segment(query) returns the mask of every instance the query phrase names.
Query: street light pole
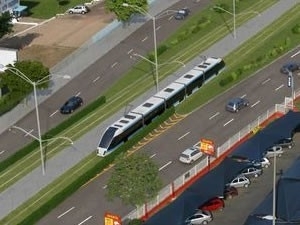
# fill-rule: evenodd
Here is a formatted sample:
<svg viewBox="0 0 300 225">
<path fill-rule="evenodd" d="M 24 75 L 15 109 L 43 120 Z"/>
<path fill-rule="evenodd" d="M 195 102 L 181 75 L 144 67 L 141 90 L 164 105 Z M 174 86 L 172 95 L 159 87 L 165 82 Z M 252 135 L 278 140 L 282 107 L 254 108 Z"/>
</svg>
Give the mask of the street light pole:
<svg viewBox="0 0 300 225">
<path fill-rule="evenodd" d="M 151 15 L 146 11 L 142 8 L 138 6 L 134 5 L 131 5 L 127 3 L 123 3 L 122 6 L 126 7 L 130 7 L 136 10 L 142 14 L 147 16 L 151 19 L 152 19 L 153 32 L 154 50 L 155 71 L 156 81 L 156 92 L 160 91 L 159 90 L 159 85 L 158 80 L 159 82 L 158 75 L 159 77 L 158 68 L 158 62 L 157 49 L 157 45 L 156 28 L 156 19 L 155 17 Z"/>
<path fill-rule="evenodd" d="M 273 210 L 272 217 L 272 225 L 276 225 L 276 154 L 274 150 L 274 160 L 273 164 L 274 162 L 273 169 L 273 207 L 272 212 Z M 275 148 L 274 146 L 273 148 Z"/>
<path fill-rule="evenodd" d="M 236 13 L 235 0 L 233 0 L 233 23 L 234 35 L 234 39 L 236 39 Z"/>
<path fill-rule="evenodd" d="M 291 92 L 292 104 L 292 110 L 294 107 L 294 79 L 293 74 L 290 70 L 288 73 L 288 86 L 291 87 L 292 93 Z"/>
<path fill-rule="evenodd" d="M 155 63 L 147 58 L 139 54 L 135 53 L 134 53 L 129 57 L 132 58 L 134 57 L 132 56 L 138 57 L 152 64 L 153 65 L 155 65 Z M 185 67 L 185 64 L 183 62 L 176 60 L 174 60 L 172 61 L 160 64 L 158 64 L 158 67 L 164 65 L 173 63 L 177 63 L 183 65 L 181 66 Z"/>
</svg>

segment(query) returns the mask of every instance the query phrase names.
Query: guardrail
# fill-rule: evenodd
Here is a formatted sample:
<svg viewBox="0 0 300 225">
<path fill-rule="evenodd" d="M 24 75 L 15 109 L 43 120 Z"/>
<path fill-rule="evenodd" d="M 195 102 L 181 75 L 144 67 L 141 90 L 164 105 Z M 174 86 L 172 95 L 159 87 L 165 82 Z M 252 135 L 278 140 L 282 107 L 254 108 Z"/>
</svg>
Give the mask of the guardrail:
<svg viewBox="0 0 300 225">
<path fill-rule="evenodd" d="M 219 161 L 225 156 L 255 130 L 263 124 L 270 118 L 276 114 L 286 114 L 289 110 L 293 109 L 294 104 L 292 98 L 286 97 L 284 103 L 280 104 L 277 104 L 258 117 L 255 121 L 252 122 L 242 129 L 237 133 L 230 138 L 222 145 L 217 148 L 217 153 L 215 158 L 211 158 L 209 163 L 208 157 L 207 157 L 201 161 L 188 171 L 183 174 L 161 190 L 155 199 L 135 209 L 122 219 L 124 220 L 128 219 L 141 218 L 147 218 L 149 214 L 157 211 L 162 205 L 171 201 L 178 195 L 191 183 L 203 173 L 205 174 L 209 165 L 210 164 L 214 164 Z M 300 89 L 293 94 L 296 100 L 300 95 Z"/>
</svg>

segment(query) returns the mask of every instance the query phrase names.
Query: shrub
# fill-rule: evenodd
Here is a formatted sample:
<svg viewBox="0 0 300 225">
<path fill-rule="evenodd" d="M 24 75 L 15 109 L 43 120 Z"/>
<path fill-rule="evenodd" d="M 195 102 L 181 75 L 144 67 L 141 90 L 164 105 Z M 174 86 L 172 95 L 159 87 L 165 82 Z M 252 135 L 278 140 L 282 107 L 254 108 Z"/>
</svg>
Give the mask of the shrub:
<svg viewBox="0 0 300 225">
<path fill-rule="evenodd" d="M 292 32 L 295 34 L 300 34 L 300 24 L 296 24 L 292 29 Z"/>
<path fill-rule="evenodd" d="M 128 224 L 129 225 L 142 225 L 143 221 L 139 219 L 132 219 L 134 220 L 130 220 Z"/>
<path fill-rule="evenodd" d="M 223 78 L 223 79 L 220 80 L 219 84 L 222 88 L 223 87 L 227 85 L 233 81 L 234 81 L 234 79 L 232 75 L 228 75 L 228 76 Z"/>
</svg>

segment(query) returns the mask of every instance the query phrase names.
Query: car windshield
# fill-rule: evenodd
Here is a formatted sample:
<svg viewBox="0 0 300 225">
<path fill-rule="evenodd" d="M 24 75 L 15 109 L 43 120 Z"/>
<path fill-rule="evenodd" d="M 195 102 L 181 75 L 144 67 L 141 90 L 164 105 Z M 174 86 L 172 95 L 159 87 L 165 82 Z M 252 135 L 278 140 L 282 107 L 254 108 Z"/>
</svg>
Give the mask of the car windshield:
<svg viewBox="0 0 300 225">
<path fill-rule="evenodd" d="M 182 158 L 189 159 L 189 156 L 183 153 L 179 156 Z"/>
</svg>

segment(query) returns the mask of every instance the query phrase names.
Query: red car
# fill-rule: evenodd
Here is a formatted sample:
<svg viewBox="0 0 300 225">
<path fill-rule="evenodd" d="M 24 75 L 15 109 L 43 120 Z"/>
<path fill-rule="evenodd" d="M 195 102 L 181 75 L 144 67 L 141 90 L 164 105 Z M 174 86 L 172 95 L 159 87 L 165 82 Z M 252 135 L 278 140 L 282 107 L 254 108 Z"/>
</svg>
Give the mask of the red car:
<svg viewBox="0 0 300 225">
<path fill-rule="evenodd" d="M 224 198 L 227 199 L 231 199 L 233 197 L 238 195 L 238 191 L 237 188 L 230 186 L 231 187 L 226 187 L 226 189 L 224 191 Z"/>
<path fill-rule="evenodd" d="M 210 200 L 203 204 L 200 208 L 201 210 L 210 211 L 222 210 L 225 206 L 224 200 L 218 197 L 217 197 L 210 199 Z"/>
</svg>

